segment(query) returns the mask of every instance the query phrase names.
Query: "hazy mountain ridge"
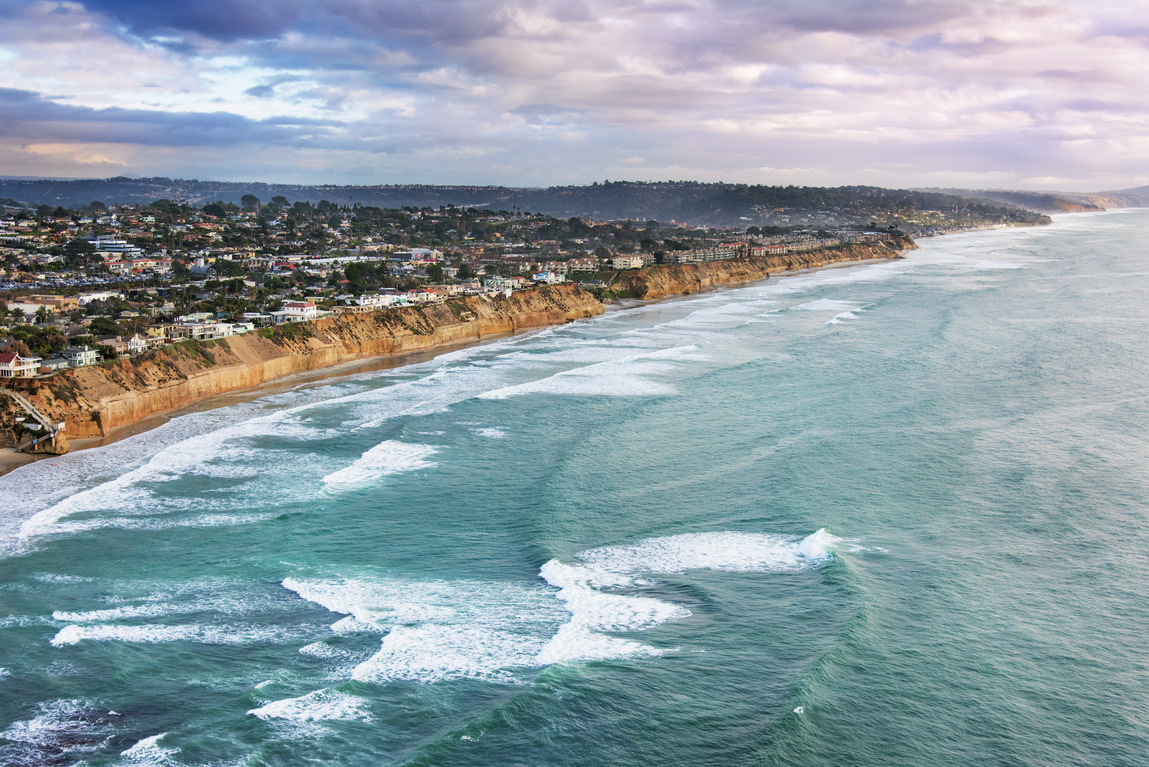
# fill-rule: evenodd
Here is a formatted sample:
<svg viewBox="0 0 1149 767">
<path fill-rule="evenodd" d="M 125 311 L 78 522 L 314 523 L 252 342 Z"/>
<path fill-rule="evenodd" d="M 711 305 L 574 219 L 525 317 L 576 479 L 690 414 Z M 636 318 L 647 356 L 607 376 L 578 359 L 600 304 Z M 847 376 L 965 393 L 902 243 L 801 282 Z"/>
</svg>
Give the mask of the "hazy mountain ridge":
<svg viewBox="0 0 1149 767">
<path fill-rule="evenodd" d="M 0 179 L 0 194 L 30 206 L 42 205 L 80 207 L 97 200 L 106 204 L 146 204 L 162 198 L 200 204 L 216 200 L 238 203 L 244 195 L 252 194 L 265 202 L 279 195 L 291 202 L 325 200 L 343 205 L 437 207 L 448 205 L 531 211 L 559 217 L 589 217 L 601 220 L 629 219 L 671 221 L 714 226 L 848 227 L 898 219 L 930 220 L 932 226 L 997 223 L 1043 223 L 1045 218 L 1013 202 L 927 190 L 900 190 L 863 186 L 829 188 L 688 182 L 607 182 L 588 185 L 539 188 L 467 185 L 388 185 L 366 186 L 336 185 L 301 185 L 148 178 L 115 178 L 105 179 Z"/>
</svg>

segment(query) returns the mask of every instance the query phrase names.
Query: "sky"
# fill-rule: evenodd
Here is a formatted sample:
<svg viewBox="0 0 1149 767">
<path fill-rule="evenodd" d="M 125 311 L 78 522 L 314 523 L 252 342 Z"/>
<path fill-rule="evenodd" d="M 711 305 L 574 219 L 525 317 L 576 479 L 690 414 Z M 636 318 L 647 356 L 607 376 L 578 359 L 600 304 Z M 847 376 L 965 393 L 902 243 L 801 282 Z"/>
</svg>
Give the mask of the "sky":
<svg viewBox="0 0 1149 767">
<path fill-rule="evenodd" d="M 771 184 L 975 187 L 1096 191 L 1149 185 L 1149 0 L 534 0 L 94 0 L 55 2 L 0 2 L 0 175 L 98 178 L 125 175 L 316 184 L 492 184 L 546 186 L 609 180 L 689 180 Z"/>
</svg>

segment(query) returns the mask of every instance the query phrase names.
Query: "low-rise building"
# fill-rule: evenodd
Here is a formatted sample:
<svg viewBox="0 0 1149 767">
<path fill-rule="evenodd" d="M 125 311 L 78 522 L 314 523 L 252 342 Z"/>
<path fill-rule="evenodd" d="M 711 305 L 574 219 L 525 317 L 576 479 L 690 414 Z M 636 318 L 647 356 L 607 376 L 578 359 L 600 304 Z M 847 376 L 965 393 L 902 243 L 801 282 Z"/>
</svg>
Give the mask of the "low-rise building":
<svg viewBox="0 0 1149 767">
<path fill-rule="evenodd" d="M 532 281 L 536 283 L 549 284 L 558 284 L 566 281 L 565 275 L 555 273 L 548 271 L 544 271 L 532 275 Z"/>
<path fill-rule="evenodd" d="M 43 358 L 33 356 L 29 357 L 23 357 L 16 353 L 1 353 L 0 358 L 0 378 L 33 378 L 37 373 Z"/>
<path fill-rule="evenodd" d="M 135 333 L 127 342 L 127 349 L 129 354 L 133 356 L 144 353 L 148 348 L 148 343 L 146 339 Z"/>
<path fill-rule="evenodd" d="M 63 350 L 62 355 L 68 360 L 72 367 L 80 367 L 95 364 L 100 360 L 99 352 L 94 348 L 86 345 L 81 347 L 69 347 Z"/>
<path fill-rule="evenodd" d="M 310 321 L 316 319 L 319 315 L 319 310 L 313 302 L 306 301 L 304 302 L 290 302 L 284 305 L 283 311 L 287 321 L 296 322 Z"/>
<path fill-rule="evenodd" d="M 597 259 L 588 257 L 582 258 L 573 258 L 566 262 L 567 268 L 567 272 L 594 272 L 599 270 Z"/>
<path fill-rule="evenodd" d="M 643 264 L 643 259 L 642 255 L 635 254 L 615 255 L 611 260 L 612 267 L 617 270 L 635 269 L 642 268 Z"/>
<path fill-rule="evenodd" d="M 60 370 L 69 368 L 70 364 L 68 360 L 61 356 L 52 356 L 41 361 L 38 371 L 39 374 L 49 374 L 54 373 Z"/>
</svg>

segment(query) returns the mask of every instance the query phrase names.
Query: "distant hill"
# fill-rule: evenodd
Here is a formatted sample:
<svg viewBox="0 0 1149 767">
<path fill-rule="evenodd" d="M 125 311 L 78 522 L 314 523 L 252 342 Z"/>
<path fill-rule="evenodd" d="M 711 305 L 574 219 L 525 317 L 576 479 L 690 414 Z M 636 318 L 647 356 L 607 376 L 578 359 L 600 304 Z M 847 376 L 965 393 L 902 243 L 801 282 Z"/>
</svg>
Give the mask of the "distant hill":
<svg viewBox="0 0 1149 767">
<path fill-rule="evenodd" d="M 1142 186 L 1123 190 L 1101 193 L 1101 195 L 1123 202 L 1125 207 L 1149 207 L 1149 186 Z"/>
<path fill-rule="evenodd" d="M 969 199 L 981 199 L 1013 205 L 1037 212 L 1050 213 L 1100 211 L 1108 207 L 1114 207 L 1111 200 L 1105 200 L 1101 196 L 1075 193 L 1004 190 L 992 190 L 949 188 L 933 188 L 925 191 L 954 195 Z"/>
<path fill-rule="evenodd" d="M 484 186 L 379 185 L 373 186 L 294 185 L 149 178 L 71 179 L 0 179 L 0 194 L 30 206 L 45 205 L 79 208 L 97 201 L 107 204 L 144 204 L 164 199 L 200 205 L 213 201 L 239 203 L 244 195 L 253 195 L 265 203 L 280 195 L 291 203 L 328 201 L 343 205 L 438 207 L 450 205 L 536 212 L 558 217 L 589 217 L 600 220 L 660 220 L 711 226 L 737 226 L 836 227 L 911 221 L 928 228 L 977 223 L 1041 223 L 1043 218 L 1011 199 L 1000 200 L 932 191 L 897 190 L 860 186 L 830 188 L 687 182 L 612 182 L 543 188 Z"/>
</svg>

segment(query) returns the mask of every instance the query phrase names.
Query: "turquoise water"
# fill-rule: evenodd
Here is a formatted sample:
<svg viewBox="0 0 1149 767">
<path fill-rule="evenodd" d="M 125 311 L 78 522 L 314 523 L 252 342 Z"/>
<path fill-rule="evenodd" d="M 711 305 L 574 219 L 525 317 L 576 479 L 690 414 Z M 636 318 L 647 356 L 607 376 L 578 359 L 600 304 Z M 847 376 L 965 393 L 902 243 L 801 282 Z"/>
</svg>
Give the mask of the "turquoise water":
<svg viewBox="0 0 1149 767">
<path fill-rule="evenodd" d="M 830 270 L 646 306 L 449 353 L 423 364 L 308 385 L 243 404 L 184 416 L 140 437 L 17 470 L 0 481 L 0 760 L 6 764 L 339 765 L 1140 765 L 1149 763 L 1149 395 L 1149 210 L 1065 217 L 1045 229 L 972 233 L 926 241 L 904 261 Z"/>
</svg>

